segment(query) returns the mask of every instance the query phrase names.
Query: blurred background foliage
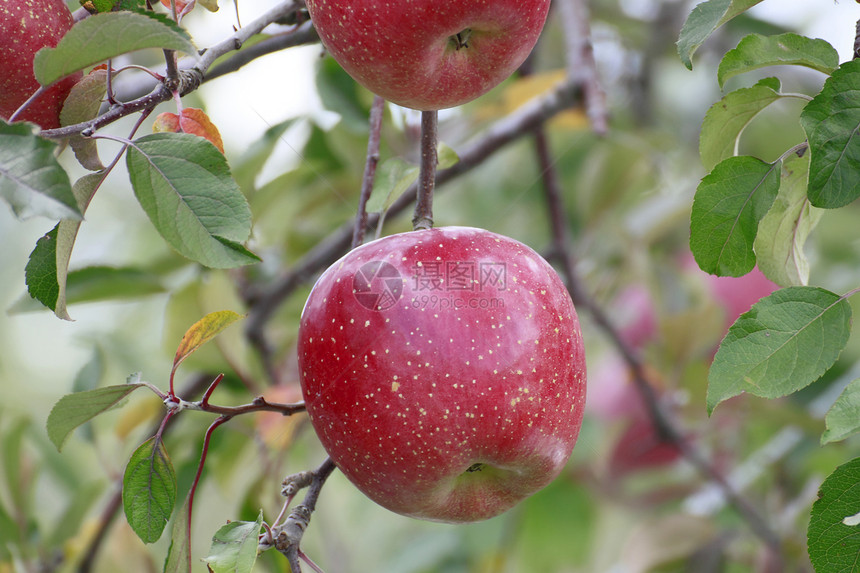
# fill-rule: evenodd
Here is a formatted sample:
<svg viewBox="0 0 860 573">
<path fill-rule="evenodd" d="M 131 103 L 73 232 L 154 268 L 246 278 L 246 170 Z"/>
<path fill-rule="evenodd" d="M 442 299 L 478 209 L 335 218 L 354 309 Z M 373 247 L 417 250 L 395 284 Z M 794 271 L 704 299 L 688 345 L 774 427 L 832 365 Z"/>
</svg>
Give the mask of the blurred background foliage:
<svg viewBox="0 0 860 573">
<path fill-rule="evenodd" d="M 232 169 L 252 207 L 255 228 L 250 246 L 265 262 L 239 271 L 207 271 L 175 255 L 151 227 L 122 173 L 113 173 L 90 207 L 72 258 L 72 268 L 99 264 L 135 272 L 100 292 L 84 282 L 70 309 L 74 322 L 59 321 L 49 311 L 25 312 L 23 269 L 35 241 L 54 224 L 45 220 L 15 221 L 7 209 L 0 210 L 0 304 L 14 310 L 0 319 L 0 572 L 77 571 L 107 514 L 112 518 L 91 571 L 161 571 L 168 536 L 147 548 L 109 506 L 128 456 L 151 432 L 163 408 L 156 397 L 137 392 L 120 408 L 79 429 L 59 454 L 47 439 L 43 426 L 52 405 L 67 392 L 123 382 L 132 372 L 163 388 L 182 332 L 207 312 L 225 309 L 246 312 L 236 288 L 273 281 L 333 230 L 354 217 L 365 153 L 371 98 L 313 45 L 269 56 L 186 97 L 186 105 L 204 107 L 221 130 Z M 730 322 L 774 287 L 759 275 L 714 281 L 697 270 L 688 252 L 689 210 L 702 171 L 696 147 L 703 113 L 720 97 L 715 71 L 721 55 L 747 33 L 793 31 L 825 38 L 848 59 L 860 6 L 846 0 L 770 0 L 728 24 L 698 52 L 692 73 L 679 62 L 673 42 L 694 3 L 677 0 L 593 0 L 590 4 L 594 49 L 612 117 L 612 133 L 598 139 L 581 110 L 566 111 L 547 125 L 575 239 L 572 249 L 588 289 L 647 360 L 651 380 L 688 434 L 785 538 L 792 572 L 809 570 L 805 549 L 807 515 L 821 480 L 858 448 L 857 438 L 820 448 L 823 412 L 846 383 L 856 377 L 857 336 L 827 377 L 784 401 L 737 397 L 708 419 L 704 404 L 708 363 Z M 760 545 L 742 521 L 670 445 L 661 444 L 647 422 L 622 362 L 584 314 L 589 370 L 589 405 L 582 434 L 567 470 L 554 484 L 508 513 L 487 522 L 457 527 L 409 520 L 373 505 L 336 473 L 326 485 L 302 549 L 329 573 L 755 571 L 762 567 Z M 279 481 L 287 474 L 316 467 L 325 456 L 303 416 L 287 419 L 271 414 L 236 418 L 215 433 L 194 515 L 194 556 L 204 557 L 215 529 L 228 520 L 255 519 L 260 507 L 270 521 L 280 509 Z M 551 240 L 534 144 L 527 136 L 504 148 L 478 168 L 438 189 L 435 224 L 481 226 L 544 250 Z M 281 401 L 300 400 L 293 344 L 308 284 L 298 289 L 281 307 L 266 331 L 275 354 L 279 379 L 272 385 L 237 325 L 183 363 L 177 382 L 193 400 L 219 371 L 227 376 L 212 401 L 240 405 L 260 393 Z M 477 102 L 440 114 L 439 138 L 455 151 L 529 98 L 551 87 L 565 65 L 560 23 L 551 15 L 528 78 L 513 78 Z M 806 247 L 812 262 L 812 282 L 839 293 L 860 284 L 857 205 L 827 213 Z M 770 161 L 803 137 L 797 122 L 800 104 L 774 105 L 745 132 L 742 150 Z M 379 193 L 399 161 L 416 162 L 418 114 L 389 106 L 383 122 Z M 179 476 L 181 500 L 193 479 L 208 414 L 181 415 L 165 438 Z M 200 46 L 227 36 L 235 22 L 235 5 L 224 1 L 218 14 L 197 10 L 185 22 Z M 778 70 L 786 91 L 817 93 L 824 78 L 814 72 Z M 258 562 L 258 571 L 284 571 L 285 559 L 270 550 Z M 763 70 L 731 79 L 726 92 L 774 73 Z M 386 218 L 383 234 L 409 230 L 408 216 Z M 267 1 L 237 6 L 245 21 L 266 8 Z M 111 129 L 125 135 L 131 125 L 122 121 Z M 69 172 L 81 174 L 70 157 L 65 157 Z"/>
</svg>

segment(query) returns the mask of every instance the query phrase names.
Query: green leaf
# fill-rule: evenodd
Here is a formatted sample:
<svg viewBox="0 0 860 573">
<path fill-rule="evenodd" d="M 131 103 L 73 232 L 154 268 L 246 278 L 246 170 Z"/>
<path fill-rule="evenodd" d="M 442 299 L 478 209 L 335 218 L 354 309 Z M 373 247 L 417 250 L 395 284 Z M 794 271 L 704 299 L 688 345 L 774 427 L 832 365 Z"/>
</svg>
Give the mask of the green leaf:
<svg viewBox="0 0 860 573">
<path fill-rule="evenodd" d="M 133 453 L 124 473 L 122 495 L 126 518 L 130 526 L 144 543 L 153 543 L 159 539 L 174 508 L 177 490 L 177 483 L 174 469 L 163 443 L 158 437 L 154 436 L 145 442 Z"/>
<path fill-rule="evenodd" d="M 826 80 L 822 90 L 802 111 L 800 121 L 807 136 L 811 155 L 808 195 L 814 207 L 837 208 L 848 204 L 860 196 L 860 139 L 857 134 L 860 127 L 860 60 L 852 60 L 845 63 Z"/>
<path fill-rule="evenodd" d="M 53 444 L 60 450 L 68 437 L 74 429 L 98 415 L 112 408 L 132 392 L 144 384 L 126 384 L 104 387 L 93 390 L 66 395 L 55 404 L 48 417 L 46 427 L 48 435 Z"/>
<path fill-rule="evenodd" d="M 62 38 L 55 48 L 42 48 L 35 54 L 33 66 L 36 78 L 44 87 L 70 74 L 115 57 L 146 48 L 157 48 L 175 50 L 191 55 L 196 55 L 196 50 L 187 33 L 165 16 L 152 13 L 123 11 L 96 14 L 76 23 Z"/>
<path fill-rule="evenodd" d="M 860 378 L 853 381 L 845 388 L 826 414 L 825 419 L 826 428 L 821 437 L 822 445 L 828 443 L 842 440 L 860 431 Z"/>
<path fill-rule="evenodd" d="M 36 136 L 33 124 L 17 123 L 10 125 L 0 119 L 0 196 L 7 201 L 18 218 L 23 219 L 35 216 L 43 216 L 53 219 L 73 218 L 81 219 L 82 215 L 75 200 L 68 175 L 56 160 L 57 143 Z"/>
<path fill-rule="evenodd" d="M 706 114 L 701 127 L 699 142 L 700 156 L 705 169 L 710 170 L 721 161 L 737 154 L 739 139 L 745 129 L 759 113 L 772 103 L 785 96 L 779 93 L 780 83 L 777 78 L 764 78 L 752 87 L 738 89 L 727 94 L 710 108 Z"/>
<path fill-rule="evenodd" d="M 55 310 L 59 294 L 59 287 L 57 279 L 56 249 L 58 225 L 38 240 L 36 245 L 29 257 L 25 270 L 25 280 L 30 296 L 52 310 Z M 63 316 L 58 314 L 59 318 L 70 319 L 67 315 Z"/>
<path fill-rule="evenodd" d="M 419 167 L 409 163 L 399 158 L 390 158 L 382 162 L 378 167 L 374 181 L 374 186 L 367 207 L 367 211 L 373 213 L 380 213 L 386 211 L 409 187 L 413 183 L 417 180 L 419 173 Z"/>
<path fill-rule="evenodd" d="M 192 562 L 189 531 L 190 511 L 191 511 L 190 500 L 190 491 L 182 507 L 175 517 L 171 530 L 171 541 L 165 563 L 163 573 L 191 573 Z"/>
<path fill-rule="evenodd" d="M 736 156 L 722 161 L 702 180 L 697 189 L 692 209 L 690 247 L 700 268 L 706 272 L 720 276 L 740 276 L 750 271 L 755 265 L 753 246 L 759 222 L 770 208 L 779 190 L 780 178 L 780 163 L 769 164 L 751 156 Z"/>
<path fill-rule="evenodd" d="M 758 34 L 751 34 L 742 39 L 735 48 L 726 53 L 720 63 L 717 74 L 721 89 L 727 80 L 736 75 L 764 67 L 778 65 L 795 65 L 807 67 L 829 75 L 839 66 L 839 54 L 827 41 L 810 38 L 791 33 L 772 36 L 766 36 Z"/>
<path fill-rule="evenodd" d="M 97 116 L 106 93 L 107 81 L 107 69 L 97 69 L 86 75 L 73 86 L 63 105 L 60 115 L 60 121 L 63 126 L 73 125 L 91 120 Z M 77 159 L 83 167 L 92 171 L 99 171 L 105 169 L 98 155 L 97 140 L 93 138 L 86 138 L 79 135 L 74 135 L 68 139 Z"/>
<path fill-rule="evenodd" d="M 66 320 L 72 320 L 67 311 L 67 292 L 68 268 L 71 252 L 82 220 L 76 219 L 64 219 L 50 232 L 40 239 L 31 254 L 25 270 L 25 276 L 30 296 L 55 312 L 57 317 Z M 92 197 L 106 175 L 104 172 L 86 175 L 77 181 L 72 189 L 81 213 L 85 211 Z M 26 310 L 31 307 L 25 303 L 16 305 L 9 311 L 18 312 Z"/>
<path fill-rule="evenodd" d="M 258 538 L 262 526 L 263 516 L 261 511 L 255 522 L 231 522 L 221 527 L 214 535 L 209 555 L 204 560 L 214 573 L 251 573 L 257 558 Z"/>
<path fill-rule="evenodd" d="M 782 179 L 778 195 L 772 207 L 759 223 L 754 248 L 758 267 L 770 280 L 782 286 L 799 286 L 808 284 L 809 264 L 803 249 L 807 238 L 820 219 L 823 211 L 812 206 L 809 202 L 806 192 L 809 167 L 809 154 L 801 152 L 801 156 L 793 152 L 784 162 L 781 175 Z"/>
<path fill-rule="evenodd" d="M 851 518 L 860 513 L 860 458 L 855 458 L 839 467 L 825 479 L 819 490 L 817 501 L 813 504 L 807 533 L 808 551 L 810 559 L 817 573 L 855 573 L 860 572 L 860 563 L 857 558 L 860 553 L 860 526 L 846 524 L 855 522 Z"/>
<path fill-rule="evenodd" d="M 803 388 L 815 381 L 836 361 L 850 335 L 851 307 L 845 298 L 823 289 L 812 287 L 791 287 L 777 291 L 762 299 L 732 325 L 716 353 L 708 378 L 707 405 L 709 413 L 722 401 L 745 392 L 764 398 L 774 398 L 787 395 Z"/>
<path fill-rule="evenodd" d="M 705 40 L 718 28 L 733 18 L 759 3 L 762 0 L 708 0 L 697 5 L 684 23 L 677 42 L 677 48 L 680 59 L 688 69 L 692 69 L 692 55 Z"/>
<path fill-rule="evenodd" d="M 257 177 L 263 169 L 274 151 L 278 143 L 283 140 L 283 136 L 287 129 L 295 123 L 296 118 L 291 118 L 266 129 L 260 139 L 252 143 L 249 148 L 244 151 L 239 159 L 233 165 L 232 173 L 241 190 L 249 197 L 256 189 Z"/>
<path fill-rule="evenodd" d="M 206 266 L 217 268 L 230 268 L 259 261 L 258 257 L 240 245 L 250 236 L 251 214 L 247 201 L 231 176 L 225 157 L 210 142 L 197 136 L 181 133 L 156 133 L 135 140 L 127 153 L 127 165 L 135 195 L 156 228 L 169 244 L 181 254 Z"/>
</svg>

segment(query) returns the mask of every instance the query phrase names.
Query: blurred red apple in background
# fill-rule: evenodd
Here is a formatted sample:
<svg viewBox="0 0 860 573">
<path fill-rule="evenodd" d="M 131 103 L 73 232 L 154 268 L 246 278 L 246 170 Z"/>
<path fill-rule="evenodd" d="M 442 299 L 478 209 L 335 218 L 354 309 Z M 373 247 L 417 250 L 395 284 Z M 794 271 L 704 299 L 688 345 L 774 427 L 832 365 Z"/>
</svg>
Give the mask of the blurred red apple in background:
<svg viewBox="0 0 860 573">
<path fill-rule="evenodd" d="M 43 47 L 54 47 L 73 24 L 73 18 L 66 4 L 61 0 L 1 0 L 0 5 L 0 91 L 0 117 L 7 120 L 40 86 L 33 73 L 33 61 L 35 53 Z M 80 79 L 82 74 L 78 72 L 57 82 L 27 108 L 17 120 L 35 122 L 45 130 L 59 127 L 60 110 L 73 85 Z"/>
</svg>

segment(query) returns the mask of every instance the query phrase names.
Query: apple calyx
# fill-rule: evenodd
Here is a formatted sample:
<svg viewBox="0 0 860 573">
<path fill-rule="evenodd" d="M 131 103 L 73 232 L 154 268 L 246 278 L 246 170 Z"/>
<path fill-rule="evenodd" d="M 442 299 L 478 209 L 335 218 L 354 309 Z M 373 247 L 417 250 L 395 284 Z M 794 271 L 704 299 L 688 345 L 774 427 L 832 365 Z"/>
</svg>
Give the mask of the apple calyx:
<svg viewBox="0 0 860 573">
<path fill-rule="evenodd" d="M 468 48 L 470 44 L 468 44 L 472 31 L 470 28 L 467 28 L 454 35 L 449 38 L 449 43 L 453 46 L 455 50 L 459 50 L 462 48 Z"/>
</svg>

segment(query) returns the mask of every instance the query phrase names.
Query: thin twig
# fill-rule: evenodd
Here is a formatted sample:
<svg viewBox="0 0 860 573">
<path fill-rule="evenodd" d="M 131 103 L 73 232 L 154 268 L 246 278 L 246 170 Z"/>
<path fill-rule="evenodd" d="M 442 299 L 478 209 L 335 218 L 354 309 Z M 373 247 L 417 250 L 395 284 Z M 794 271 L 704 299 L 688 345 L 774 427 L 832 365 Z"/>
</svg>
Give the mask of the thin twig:
<svg viewBox="0 0 860 573">
<path fill-rule="evenodd" d="M 436 181 L 436 170 L 438 162 L 437 147 L 437 141 L 438 111 L 421 111 L 420 162 L 416 204 L 412 221 L 414 230 L 425 230 L 433 227 L 433 193 Z"/>
<path fill-rule="evenodd" d="M 376 94 L 371 107 L 369 121 L 369 133 L 365 165 L 359 201 L 354 227 L 351 247 L 355 248 L 363 243 L 367 222 L 367 214 L 366 207 L 373 188 L 376 169 L 379 159 L 379 153 L 381 134 L 381 129 L 385 100 Z"/>
</svg>

